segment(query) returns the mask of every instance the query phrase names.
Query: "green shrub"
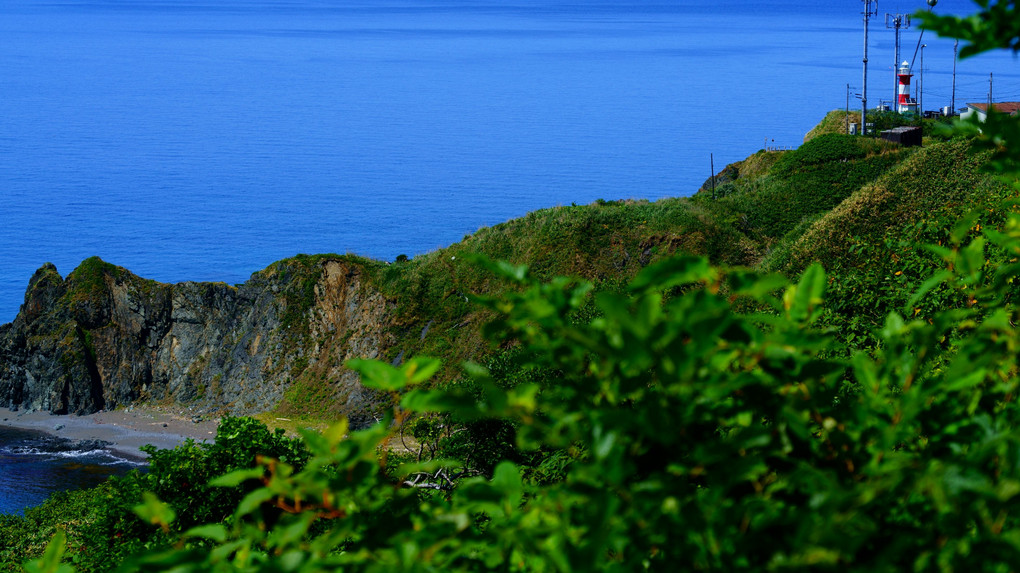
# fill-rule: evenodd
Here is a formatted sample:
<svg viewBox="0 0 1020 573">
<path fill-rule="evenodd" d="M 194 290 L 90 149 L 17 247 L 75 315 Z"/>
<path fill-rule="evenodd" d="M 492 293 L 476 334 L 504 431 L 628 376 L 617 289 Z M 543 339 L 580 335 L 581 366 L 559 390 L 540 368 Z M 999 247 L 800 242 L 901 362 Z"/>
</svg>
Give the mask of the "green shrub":
<svg viewBox="0 0 1020 573">
<path fill-rule="evenodd" d="M 830 163 L 844 162 L 862 158 L 879 151 L 886 146 L 879 142 L 854 136 L 839 134 L 825 134 L 807 141 L 795 150 L 784 152 L 769 172 L 775 175 L 782 177 L 798 171 L 808 166 Z"/>
</svg>

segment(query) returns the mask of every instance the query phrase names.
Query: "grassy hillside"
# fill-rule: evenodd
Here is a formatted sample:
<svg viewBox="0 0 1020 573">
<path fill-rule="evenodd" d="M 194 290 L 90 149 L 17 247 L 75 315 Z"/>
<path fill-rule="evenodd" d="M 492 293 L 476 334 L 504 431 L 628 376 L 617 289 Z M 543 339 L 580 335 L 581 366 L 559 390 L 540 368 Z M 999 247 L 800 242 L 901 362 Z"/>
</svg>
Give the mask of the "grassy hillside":
<svg viewBox="0 0 1020 573">
<path fill-rule="evenodd" d="M 781 152 L 761 151 L 725 169 L 728 181 L 716 188 L 716 200 L 705 190 L 689 198 L 670 198 L 657 201 L 617 201 L 543 209 L 493 227 L 484 228 L 445 249 L 380 268 L 374 274 L 380 288 L 396 302 L 395 341 L 388 359 L 430 355 L 444 358 L 447 379 L 456 376 L 456 365 L 465 360 L 486 360 L 494 349 L 485 349 L 478 327 L 485 321 L 484 312 L 471 302 L 470 295 L 490 293 L 505 287 L 471 258 L 478 255 L 528 266 L 536 277 L 571 276 L 593 282 L 598 290 L 615 290 L 648 264 L 679 253 L 708 256 L 715 264 L 749 267 L 795 275 L 817 260 L 831 273 L 830 296 L 844 317 L 833 317 L 834 324 L 868 332 L 889 309 L 901 307 L 910 291 L 941 266 L 937 256 L 903 244 L 944 239 L 946 227 L 974 206 L 985 211 L 985 219 L 996 218 L 993 208 L 1007 191 L 979 169 L 983 157 L 969 152 L 969 142 L 927 138 L 925 147 L 907 148 L 878 139 L 850 136 L 835 132 L 843 116 L 833 111 L 797 150 Z"/>
</svg>

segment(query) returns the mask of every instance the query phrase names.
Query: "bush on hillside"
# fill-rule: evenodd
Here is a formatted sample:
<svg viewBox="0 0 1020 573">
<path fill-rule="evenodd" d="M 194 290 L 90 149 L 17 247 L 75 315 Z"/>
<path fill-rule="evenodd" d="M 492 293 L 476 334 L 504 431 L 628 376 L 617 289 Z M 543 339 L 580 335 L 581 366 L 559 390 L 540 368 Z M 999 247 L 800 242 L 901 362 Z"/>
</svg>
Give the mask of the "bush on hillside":
<svg viewBox="0 0 1020 573">
<path fill-rule="evenodd" d="M 810 140 L 796 149 L 783 153 L 781 157 L 771 169 L 771 174 L 780 177 L 788 176 L 809 166 L 824 164 L 850 161 L 863 158 L 891 147 L 884 143 L 855 136 L 836 134 L 825 134 Z"/>
<path fill-rule="evenodd" d="M 831 141 L 827 144 L 809 150 L 801 157 L 791 152 L 777 163 L 769 177 L 745 185 L 743 190 L 720 202 L 732 204 L 732 209 L 741 214 L 743 225 L 738 229 L 768 246 L 807 219 L 812 219 L 832 209 L 862 187 L 886 174 L 910 152 L 898 151 L 868 155 L 861 146 L 843 141 Z M 805 163 L 787 162 L 785 169 L 780 165 L 787 157 L 802 158 Z M 831 157 L 844 155 L 858 158 L 834 161 Z M 844 136 L 822 136 L 815 141 Z M 830 158 L 820 163 L 811 163 L 822 157 Z"/>
</svg>

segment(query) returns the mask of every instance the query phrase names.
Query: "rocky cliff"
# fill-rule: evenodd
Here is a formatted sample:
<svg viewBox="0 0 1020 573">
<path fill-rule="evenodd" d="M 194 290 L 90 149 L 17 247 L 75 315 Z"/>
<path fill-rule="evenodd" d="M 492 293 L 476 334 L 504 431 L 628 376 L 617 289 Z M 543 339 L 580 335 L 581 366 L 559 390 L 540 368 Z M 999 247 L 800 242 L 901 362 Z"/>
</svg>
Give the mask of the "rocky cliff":
<svg viewBox="0 0 1020 573">
<path fill-rule="evenodd" d="M 350 416 L 354 422 L 367 422 L 382 399 L 360 386 L 356 374 L 343 368 L 343 361 L 355 357 L 379 358 L 393 342 L 388 330 L 394 305 L 366 280 L 366 263 L 354 257 L 326 255 L 279 261 L 237 287 L 219 283 L 165 284 L 147 280 L 97 258 L 88 259 L 64 279 L 52 264 L 43 265 L 31 278 L 21 310 L 13 323 L 0 326 L 0 405 L 80 415 L 145 400 L 187 405 L 200 412 L 242 414 L 279 409 L 289 403 L 291 411 L 310 401 L 328 400 L 331 412 Z"/>
</svg>

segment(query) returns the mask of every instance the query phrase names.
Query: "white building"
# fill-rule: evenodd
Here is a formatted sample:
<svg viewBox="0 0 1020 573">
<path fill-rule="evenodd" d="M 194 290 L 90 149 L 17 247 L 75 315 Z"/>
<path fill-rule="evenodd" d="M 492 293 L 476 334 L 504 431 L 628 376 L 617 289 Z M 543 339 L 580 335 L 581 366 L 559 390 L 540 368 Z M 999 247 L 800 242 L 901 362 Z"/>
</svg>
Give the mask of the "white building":
<svg viewBox="0 0 1020 573">
<path fill-rule="evenodd" d="M 961 114 L 961 119 L 965 120 L 977 113 L 978 121 L 985 121 L 988 111 L 988 103 L 968 103 L 966 108 Z M 995 112 L 1006 113 L 1012 116 L 1017 116 L 1020 111 L 1020 102 L 999 102 L 991 104 Z"/>
</svg>

